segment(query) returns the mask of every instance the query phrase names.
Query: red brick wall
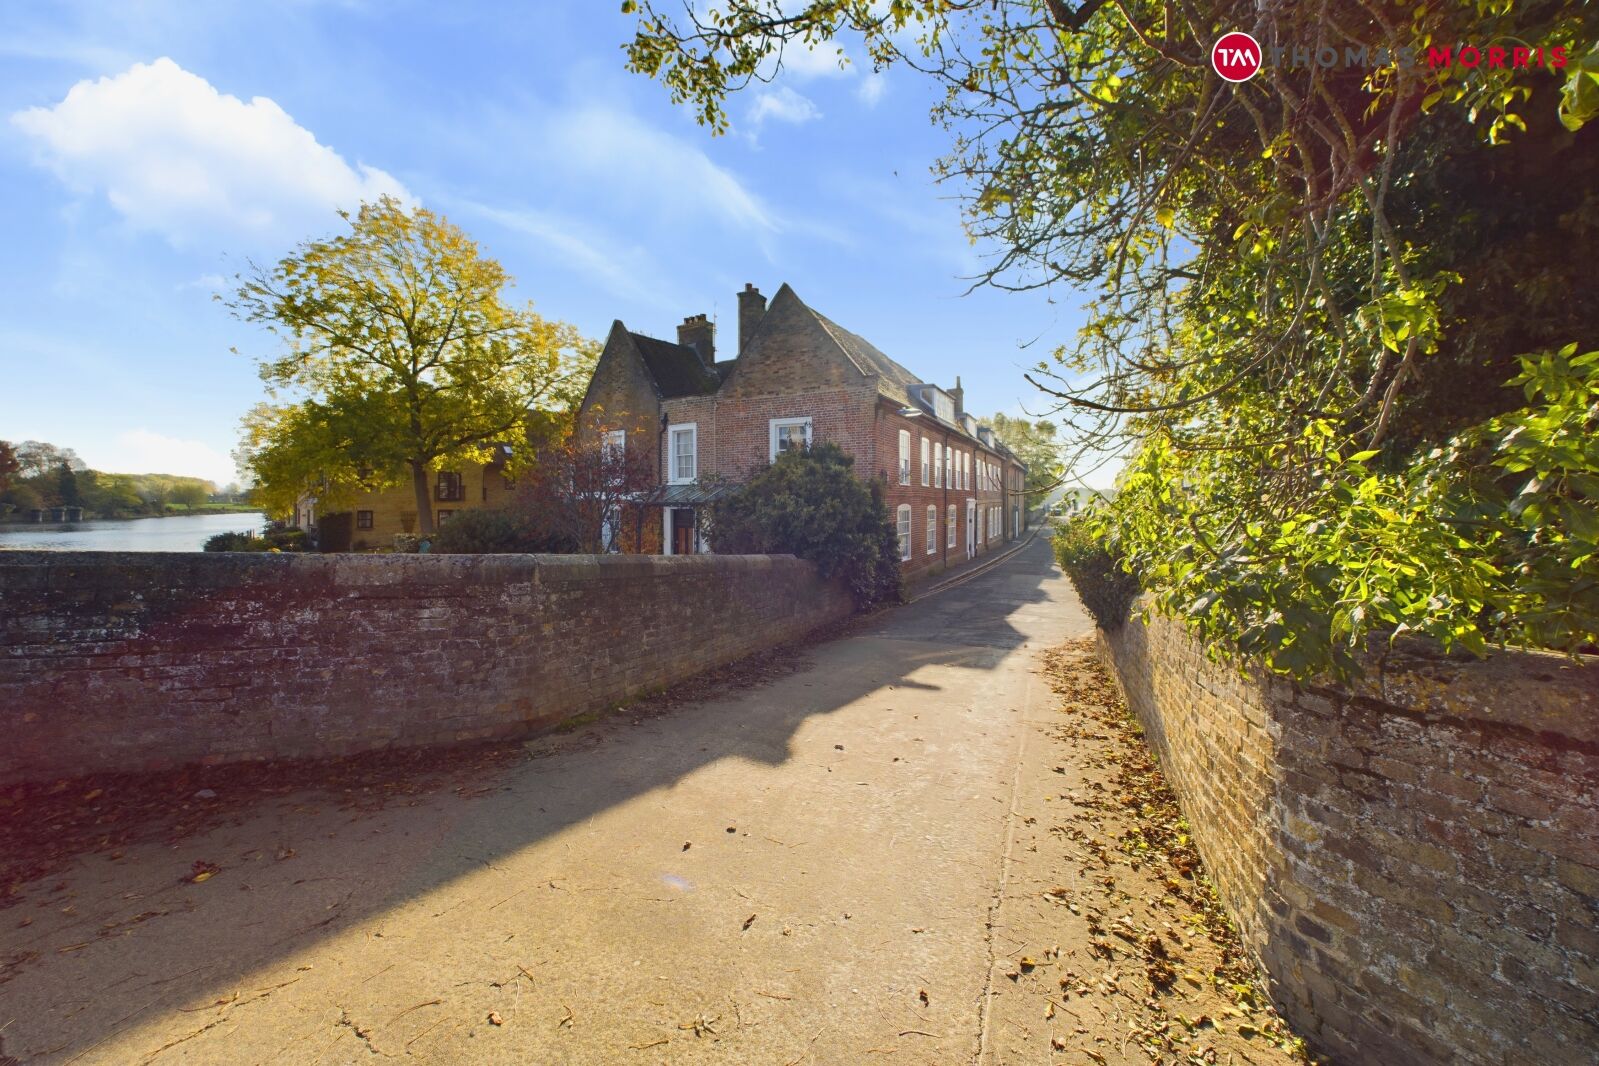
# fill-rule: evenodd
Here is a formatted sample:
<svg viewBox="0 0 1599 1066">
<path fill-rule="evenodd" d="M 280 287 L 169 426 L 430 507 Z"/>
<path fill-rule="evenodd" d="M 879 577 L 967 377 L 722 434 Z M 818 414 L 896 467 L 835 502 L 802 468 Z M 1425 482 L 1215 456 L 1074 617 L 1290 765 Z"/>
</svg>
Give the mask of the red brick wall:
<svg viewBox="0 0 1599 1066">
<path fill-rule="evenodd" d="M 858 385 L 817 389 L 778 396 L 719 396 L 716 407 L 719 446 L 714 469 L 729 478 L 741 479 L 770 461 L 770 423 L 773 419 L 811 417 L 813 442 L 834 442 L 856 459 L 856 472 L 865 478 L 872 471 L 874 443 L 872 424 L 875 389 Z"/>
<path fill-rule="evenodd" d="M 1395 653 L 1358 688 L 1302 687 L 1218 666 L 1179 622 L 1160 617 L 1101 635 L 1102 648 L 1183 806 L 1220 895 L 1266 975 L 1274 997 L 1304 1035 L 1342 1066 L 1437 1064 L 1536 1066 L 1590 1061 L 1599 1041 L 1599 664 L 1579 665 L 1548 654 L 1502 653 L 1482 662 Z"/>
<path fill-rule="evenodd" d="M 1002 534 L 987 540 L 981 537 L 984 509 L 1005 503 L 1004 489 L 983 487 L 975 466 L 979 459 L 998 464 L 1000 455 L 926 417 L 906 418 L 884 403 L 879 410 L 874 443 L 879 460 L 877 472 L 884 481 L 890 513 L 897 518 L 897 508 L 903 504 L 911 506 L 912 528 L 912 558 L 903 568 L 908 575 L 925 575 L 966 560 L 966 500 L 975 499 L 978 510 L 977 556 L 999 549 L 1008 538 Z M 965 490 L 936 485 L 931 473 L 926 488 L 921 483 L 921 438 L 971 455 L 972 471 Z M 902 429 L 911 433 L 911 485 L 900 485 L 898 473 L 898 435 Z M 926 552 L 926 510 L 929 505 L 937 507 L 938 525 L 936 551 L 930 555 Z M 946 548 L 948 507 L 953 503 L 957 509 L 957 540 L 954 548 Z"/>
<path fill-rule="evenodd" d="M 692 423 L 696 425 L 699 477 L 715 473 L 714 461 L 719 445 L 717 402 L 714 395 L 676 398 L 662 401 L 662 411 L 667 417 L 670 426 L 682 426 Z M 662 438 L 663 455 L 660 467 L 660 478 L 663 484 L 671 479 L 670 430 Z"/>
<path fill-rule="evenodd" d="M 0 782 L 274 757 L 329 756 L 382 747 L 443 743 L 530 732 L 793 638 L 852 612 L 849 593 L 816 577 L 813 565 L 787 556 L 537 556 L 317 555 L 4 552 L 0 565 Z"/>
</svg>

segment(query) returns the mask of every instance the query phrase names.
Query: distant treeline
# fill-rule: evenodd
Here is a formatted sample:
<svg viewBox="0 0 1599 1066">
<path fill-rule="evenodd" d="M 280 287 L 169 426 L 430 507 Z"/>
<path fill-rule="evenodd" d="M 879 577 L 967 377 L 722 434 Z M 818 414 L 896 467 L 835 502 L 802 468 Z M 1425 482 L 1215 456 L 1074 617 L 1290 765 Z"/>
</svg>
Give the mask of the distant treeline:
<svg viewBox="0 0 1599 1066">
<path fill-rule="evenodd" d="M 0 439 L 0 520 L 26 518 L 31 510 L 64 507 L 82 508 L 86 515 L 101 517 L 128 517 L 162 515 L 176 509 L 189 512 L 245 504 L 246 496 L 235 484 L 222 491 L 210 480 L 167 474 L 117 474 L 90 470 L 73 450 L 37 441 L 24 441 L 14 445 Z"/>
</svg>

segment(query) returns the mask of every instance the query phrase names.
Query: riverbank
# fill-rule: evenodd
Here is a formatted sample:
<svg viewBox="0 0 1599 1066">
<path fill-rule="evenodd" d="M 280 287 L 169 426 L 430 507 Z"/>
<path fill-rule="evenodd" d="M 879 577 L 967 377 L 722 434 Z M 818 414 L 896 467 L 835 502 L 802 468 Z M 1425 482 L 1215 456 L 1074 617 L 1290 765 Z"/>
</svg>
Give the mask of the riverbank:
<svg viewBox="0 0 1599 1066">
<path fill-rule="evenodd" d="M 0 531 L 9 531 L 15 528 L 40 529 L 65 529 L 80 526 L 87 522 L 121 522 L 151 519 L 182 518 L 210 515 L 235 514 L 260 514 L 259 508 L 246 504 L 208 504 L 184 511 L 172 511 L 157 515 L 135 514 L 90 515 L 77 522 L 34 522 L 15 514 L 0 516 Z"/>
</svg>

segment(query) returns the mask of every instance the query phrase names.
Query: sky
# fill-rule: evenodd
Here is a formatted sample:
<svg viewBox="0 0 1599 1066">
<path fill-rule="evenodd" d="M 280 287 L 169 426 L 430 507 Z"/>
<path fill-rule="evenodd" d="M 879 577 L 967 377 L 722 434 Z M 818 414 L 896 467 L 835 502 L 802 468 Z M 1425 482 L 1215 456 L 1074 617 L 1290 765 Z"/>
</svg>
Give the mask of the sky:
<svg viewBox="0 0 1599 1066">
<path fill-rule="evenodd" d="M 1039 413 L 1044 403 L 1021 374 L 1077 331 L 1081 298 L 965 290 L 984 258 L 962 232 L 955 188 L 935 185 L 928 169 L 950 142 L 927 118 L 935 89 L 909 71 L 837 66 L 830 53 L 795 54 L 775 81 L 731 99 L 732 132 L 715 138 L 655 82 L 623 69 L 632 23 L 616 3 L 575 0 L 439 3 L 434 0 L 4 0 L 0 23 L 0 440 L 36 439 L 75 449 L 90 466 L 112 472 L 185 474 L 232 482 L 240 416 L 266 396 L 253 361 L 277 351 L 267 333 L 233 319 L 214 298 L 250 262 L 272 263 L 304 240 L 333 235 L 342 224 L 335 213 L 389 192 L 446 214 L 516 277 L 516 298 L 599 339 L 617 318 L 636 331 L 672 339 L 683 317 L 706 312 L 720 323 L 719 354 L 732 354 L 738 290 L 749 281 L 769 295 L 787 281 L 805 301 L 931 382 L 962 382 L 971 412 Z"/>
</svg>

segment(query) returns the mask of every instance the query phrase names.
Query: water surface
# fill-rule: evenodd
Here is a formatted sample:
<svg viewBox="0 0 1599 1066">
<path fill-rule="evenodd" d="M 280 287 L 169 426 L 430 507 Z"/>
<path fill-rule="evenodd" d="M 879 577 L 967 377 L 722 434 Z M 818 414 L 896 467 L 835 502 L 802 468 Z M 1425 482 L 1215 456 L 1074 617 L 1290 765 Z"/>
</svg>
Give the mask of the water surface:
<svg viewBox="0 0 1599 1066">
<path fill-rule="evenodd" d="M 0 523 L 0 549 L 177 552 L 200 551 L 208 538 L 220 532 L 259 532 L 265 523 L 265 515 L 257 513 L 187 515 L 120 520 L 95 520 L 66 524 Z"/>
</svg>

